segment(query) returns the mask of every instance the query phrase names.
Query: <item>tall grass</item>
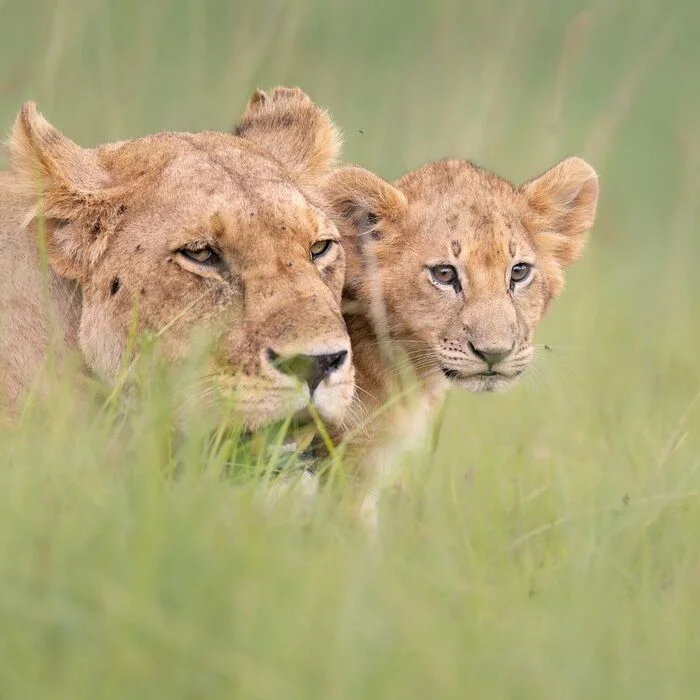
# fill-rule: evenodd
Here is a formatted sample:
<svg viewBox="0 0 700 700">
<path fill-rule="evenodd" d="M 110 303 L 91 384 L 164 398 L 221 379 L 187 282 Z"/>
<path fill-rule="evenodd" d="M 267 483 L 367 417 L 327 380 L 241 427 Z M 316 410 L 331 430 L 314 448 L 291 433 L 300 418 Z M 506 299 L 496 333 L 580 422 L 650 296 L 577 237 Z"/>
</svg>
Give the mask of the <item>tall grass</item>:
<svg viewBox="0 0 700 700">
<path fill-rule="evenodd" d="M 172 385 L 154 370 L 137 407 L 123 412 L 95 388 L 93 405 L 79 404 L 69 383 L 56 383 L 49 412 L 31 408 L 18 428 L 0 433 L 0 696 L 10 698 L 426 698 L 689 698 L 698 695 L 700 649 L 700 507 L 700 277 L 697 273 L 700 112 L 696 4 L 591 0 L 382 2 L 344 0 L 285 2 L 32 0 L 22 3 L 0 1 L 0 119 L 8 128 L 23 99 L 34 98 L 50 120 L 83 145 L 168 129 L 229 128 L 255 85 L 299 84 L 330 110 L 346 132 L 346 156 L 390 178 L 438 156 L 468 157 L 520 182 L 573 152 L 591 160 L 601 174 L 601 208 L 588 251 L 540 331 L 537 370 L 524 385 L 503 396 L 450 396 L 435 459 L 421 468 L 421 485 L 407 500 L 388 506 L 379 546 L 373 546 L 327 495 L 308 513 L 292 497 L 266 509 L 264 479 L 237 478 L 231 463 L 266 474 L 265 455 L 238 454 L 235 439 L 212 444 L 204 427 L 194 424 L 183 437 L 172 432 Z"/>
</svg>

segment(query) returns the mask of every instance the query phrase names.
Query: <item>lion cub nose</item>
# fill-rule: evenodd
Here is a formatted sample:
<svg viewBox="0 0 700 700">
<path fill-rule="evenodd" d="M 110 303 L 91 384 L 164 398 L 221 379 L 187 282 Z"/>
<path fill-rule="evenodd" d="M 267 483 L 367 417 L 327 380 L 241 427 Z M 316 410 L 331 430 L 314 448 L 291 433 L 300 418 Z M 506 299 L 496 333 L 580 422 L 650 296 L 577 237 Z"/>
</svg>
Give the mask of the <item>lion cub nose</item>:
<svg viewBox="0 0 700 700">
<path fill-rule="evenodd" d="M 328 376 L 339 369 L 345 364 L 348 354 L 347 350 L 331 353 L 314 355 L 298 354 L 287 356 L 281 356 L 272 349 L 268 349 L 267 356 L 270 362 L 276 369 L 284 374 L 295 377 L 308 385 L 311 396 L 320 383 Z"/>
<path fill-rule="evenodd" d="M 469 342 L 469 347 L 474 354 L 485 362 L 490 367 L 499 363 L 511 354 L 513 347 L 507 348 L 492 346 L 477 347 L 471 342 Z"/>
</svg>

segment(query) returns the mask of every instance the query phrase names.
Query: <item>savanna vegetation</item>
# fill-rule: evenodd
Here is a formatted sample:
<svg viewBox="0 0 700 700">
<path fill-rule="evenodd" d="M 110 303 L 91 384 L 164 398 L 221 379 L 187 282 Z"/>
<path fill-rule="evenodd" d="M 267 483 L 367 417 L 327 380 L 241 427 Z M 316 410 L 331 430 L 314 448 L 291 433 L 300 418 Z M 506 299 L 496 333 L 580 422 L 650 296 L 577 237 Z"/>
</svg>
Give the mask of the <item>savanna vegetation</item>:
<svg viewBox="0 0 700 700">
<path fill-rule="evenodd" d="M 23 100 L 31 98 L 57 127 L 81 144 L 90 145 L 165 130 L 230 129 L 255 86 L 299 85 L 331 112 L 346 134 L 345 157 L 391 179 L 426 161 L 448 156 L 468 158 L 519 183 L 568 154 L 584 156 L 600 173 L 601 201 L 589 248 L 538 333 L 539 358 L 527 382 L 505 395 L 450 395 L 432 461 L 418 466 L 411 496 L 387 507 L 376 544 L 323 493 L 311 513 L 285 497 L 271 510 L 263 508 L 270 452 L 237 448 L 235 439 L 194 424 L 186 435 L 174 435 L 169 375 L 144 359 L 142 400 L 130 408 L 96 387 L 90 408 L 76 401 L 70 376 L 54 385 L 50 412 L 29 406 L 17 427 L 0 432 L 0 695 L 5 698 L 247 698 L 285 700 L 317 698 L 692 698 L 700 685 L 700 360 L 699 194 L 700 190 L 700 6 L 690 0 L 402 1 L 398 0 L 206 1 L 0 0 L 0 123 L 9 128 Z"/>
</svg>

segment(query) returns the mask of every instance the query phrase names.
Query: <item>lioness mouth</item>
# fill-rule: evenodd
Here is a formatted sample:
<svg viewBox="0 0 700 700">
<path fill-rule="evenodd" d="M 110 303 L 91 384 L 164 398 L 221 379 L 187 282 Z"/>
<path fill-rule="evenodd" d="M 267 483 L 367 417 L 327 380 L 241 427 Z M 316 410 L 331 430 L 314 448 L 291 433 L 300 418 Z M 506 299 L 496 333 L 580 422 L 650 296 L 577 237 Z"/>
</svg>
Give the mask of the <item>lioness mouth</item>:
<svg viewBox="0 0 700 700">
<path fill-rule="evenodd" d="M 287 470 L 291 464 L 300 469 L 313 473 L 316 468 L 318 459 L 324 456 L 324 445 L 315 425 L 308 423 L 295 423 L 289 426 L 281 442 L 271 436 L 270 432 L 264 430 L 242 433 L 239 438 L 241 445 L 245 445 L 253 458 L 270 459 L 276 452 L 278 461 L 272 468 L 272 474 L 278 475 Z"/>
</svg>

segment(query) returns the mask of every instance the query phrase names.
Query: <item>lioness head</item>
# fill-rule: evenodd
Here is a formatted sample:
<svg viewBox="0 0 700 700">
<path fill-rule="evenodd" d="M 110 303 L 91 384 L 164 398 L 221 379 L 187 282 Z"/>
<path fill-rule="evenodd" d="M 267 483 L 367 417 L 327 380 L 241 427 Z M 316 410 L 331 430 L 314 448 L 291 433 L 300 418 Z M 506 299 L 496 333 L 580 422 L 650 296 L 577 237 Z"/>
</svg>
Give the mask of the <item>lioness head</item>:
<svg viewBox="0 0 700 700">
<path fill-rule="evenodd" d="M 312 186 L 327 170 L 340 145 L 332 122 L 299 90 L 277 90 L 269 96 L 257 92 L 251 100 L 240 136 L 222 133 L 165 133 L 88 149 L 77 146 L 40 116 L 31 102 L 25 105 L 16 121 L 9 145 L 16 188 L 38 203 L 26 217 L 31 230 L 45 230 L 49 264 L 57 274 L 77 281 L 82 298 L 78 342 L 87 366 L 109 383 L 114 383 L 122 367 L 131 326 L 158 334 L 158 351 L 173 363 L 185 358 L 194 331 L 209 330 L 215 337 L 213 359 L 198 385 L 202 403 L 214 411 L 220 396 L 235 395 L 235 416 L 251 429 L 304 408 L 310 400 L 328 422 L 340 421 L 351 399 L 353 375 L 350 345 L 339 308 L 346 261 L 335 225 L 314 202 Z"/>
<path fill-rule="evenodd" d="M 533 334 L 550 301 L 562 291 L 565 269 L 580 256 L 595 216 L 599 185 L 595 171 L 580 158 L 568 158 L 537 178 L 518 187 L 465 161 L 451 160 L 430 164 L 401 178 L 393 186 L 361 168 L 343 168 L 330 175 L 325 189 L 340 229 L 348 257 L 346 297 L 367 305 L 374 322 L 384 323 L 391 338 L 403 346 L 420 375 L 441 375 L 471 391 L 492 391 L 504 388 L 527 369 L 533 355 Z"/>
</svg>

